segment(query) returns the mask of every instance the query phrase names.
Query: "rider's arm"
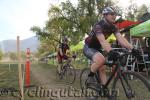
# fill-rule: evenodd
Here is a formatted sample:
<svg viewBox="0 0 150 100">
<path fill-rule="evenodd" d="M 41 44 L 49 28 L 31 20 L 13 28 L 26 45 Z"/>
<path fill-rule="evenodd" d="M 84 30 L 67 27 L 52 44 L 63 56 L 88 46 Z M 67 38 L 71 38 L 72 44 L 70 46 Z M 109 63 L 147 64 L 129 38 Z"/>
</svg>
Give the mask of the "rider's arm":
<svg viewBox="0 0 150 100">
<path fill-rule="evenodd" d="M 115 34 L 116 38 L 121 45 L 122 46 L 130 50 L 134 49 L 133 48 L 133 46 L 126 40 L 127 39 L 123 37 L 120 33 L 117 33 Z"/>
<path fill-rule="evenodd" d="M 63 44 L 59 44 L 58 51 L 59 52 L 61 56 L 63 56 L 62 45 Z"/>
<path fill-rule="evenodd" d="M 97 37 L 103 49 L 107 52 L 111 51 L 112 50 L 111 46 L 106 40 L 103 34 L 97 34 Z"/>
<path fill-rule="evenodd" d="M 108 52 L 112 49 L 110 44 L 106 41 L 105 37 L 102 32 L 102 27 L 101 29 L 100 25 L 97 24 L 97 26 L 96 24 L 93 30 L 96 34 L 96 36 L 100 43 L 103 49 L 107 52 Z"/>
<path fill-rule="evenodd" d="M 63 56 L 63 53 L 61 48 L 59 48 L 60 55 Z"/>
<path fill-rule="evenodd" d="M 66 56 L 70 58 L 71 58 L 72 55 L 70 50 L 67 50 L 66 52 Z"/>
<path fill-rule="evenodd" d="M 64 49 L 63 56 L 67 59 L 68 57 L 72 57 L 70 56 L 71 54 L 70 49 L 68 44 L 65 44 L 64 48 L 62 49 Z"/>
</svg>

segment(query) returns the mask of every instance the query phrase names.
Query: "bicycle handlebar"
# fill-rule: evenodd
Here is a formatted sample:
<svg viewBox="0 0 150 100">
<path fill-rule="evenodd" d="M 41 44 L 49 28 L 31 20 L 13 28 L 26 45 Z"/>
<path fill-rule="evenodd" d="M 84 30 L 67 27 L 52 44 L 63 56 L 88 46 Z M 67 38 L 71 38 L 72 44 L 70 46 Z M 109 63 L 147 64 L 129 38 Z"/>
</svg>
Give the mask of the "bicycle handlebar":
<svg viewBox="0 0 150 100">
<path fill-rule="evenodd" d="M 119 56 L 118 58 L 128 55 L 131 55 L 131 52 L 124 48 L 121 48 L 117 49 L 113 49 L 113 50 L 118 52 Z"/>
<path fill-rule="evenodd" d="M 129 55 L 133 56 L 131 52 L 131 51 L 128 50 L 124 48 L 113 48 L 113 50 L 118 52 L 119 56 L 118 55 L 118 60 L 121 61 L 122 60 L 124 56 L 128 56 Z M 118 61 L 108 61 L 108 59 L 107 59 L 105 64 L 110 65 L 118 63 L 116 62 Z M 130 63 L 133 63 L 136 59 L 136 57 L 133 57 L 132 61 L 128 62 Z"/>
</svg>

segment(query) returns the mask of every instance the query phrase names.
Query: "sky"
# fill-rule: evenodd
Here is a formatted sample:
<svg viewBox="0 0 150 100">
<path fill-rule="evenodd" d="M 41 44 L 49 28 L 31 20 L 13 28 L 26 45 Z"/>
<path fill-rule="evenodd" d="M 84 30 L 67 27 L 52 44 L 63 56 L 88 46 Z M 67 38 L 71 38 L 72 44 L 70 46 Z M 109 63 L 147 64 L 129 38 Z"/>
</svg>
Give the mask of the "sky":
<svg viewBox="0 0 150 100">
<path fill-rule="evenodd" d="M 35 25 L 37 26 L 44 27 L 45 23 L 48 18 L 47 12 L 48 14 L 48 9 L 50 8 L 51 4 L 53 4 L 55 5 L 61 2 L 62 1 L 67 1 L 65 0 L 0 0 L 0 37 L 0 41 L 8 39 L 16 39 L 17 36 L 20 36 L 21 41 L 23 39 L 25 39 L 36 35 L 32 31 L 31 33 L 30 28 Z M 123 7 L 127 7 L 128 5 L 129 0 L 119 0 L 119 4 Z M 150 5 L 150 0 L 133 0 L 135 1 L 140 5 L 144 3 Z M 70 0 L 74 3 L 76 3 L 78 1 L 76 0 Z"/>
<path fill-rule="evenodd" d="M 129 2 L 132 1 L 133 3 L 137 3 L 138 7 L 139 6 L 143 4 L 150 5 L 150 0 L 118 0 L 119 1 L 119 5 L 124 8 L 128 7 L 129 6 Z M 115 0 L 113 0 L 115 1 L 117 0 Z"/>
</svg>

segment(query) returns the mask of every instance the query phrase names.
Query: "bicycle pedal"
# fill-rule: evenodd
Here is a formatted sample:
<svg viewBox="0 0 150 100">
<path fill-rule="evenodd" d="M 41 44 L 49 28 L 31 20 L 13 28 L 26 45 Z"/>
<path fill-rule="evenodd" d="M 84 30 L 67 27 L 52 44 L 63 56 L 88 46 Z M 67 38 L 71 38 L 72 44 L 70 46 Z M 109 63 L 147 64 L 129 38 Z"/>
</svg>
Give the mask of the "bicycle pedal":
<svg viewBox="0 0 150 100">
<path fill-rule="evenodd" d="M 101 89 L 101 85 L 93 82 L 94 83 L 87 83 L 86 85 L 88 86 L 86 87 L 94 90 L 98 92 L 101 91 L 102 87 Z"/>
<path fill-rule="evenodd" d="M 63 79 L 62 73 L 59 73 L 59 79 Z"/>
<path fill-rule="evenodd" d="M 101 97 L 106 97 L 110 96 L 109 93 L 108 89 L 103 87 L 104 86 L 96 83 L 92 83 L 94 84 L 87 84 L 87 88 L 92 89 L 98 92 Z"/>
</svg>

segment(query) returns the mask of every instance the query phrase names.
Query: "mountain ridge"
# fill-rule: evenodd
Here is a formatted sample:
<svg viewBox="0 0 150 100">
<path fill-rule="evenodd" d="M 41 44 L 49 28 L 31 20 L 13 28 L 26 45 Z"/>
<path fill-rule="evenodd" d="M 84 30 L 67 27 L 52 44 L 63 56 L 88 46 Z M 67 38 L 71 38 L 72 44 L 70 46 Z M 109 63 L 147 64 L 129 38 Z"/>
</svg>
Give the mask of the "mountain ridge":
<svg viewBox="0 0 150 100">
<path fill-rule="evenodd" d="M 34 36 L 29 38 L 21 40 L 20 41 L 20 50 L 22 51 L 26 51 L 27 47 L 28 49 L 29 47 L 31 52 L 36 52 L 39 46 L 40 42 L 36 36 Z M 6 52 L 17 52 L 17 41 L 14 39 L 7 39 L 9 40 L 4 40 L 0 42 L 0 49 L 3 50 L 1 51 L 5 53 Z"/>
</svg>

